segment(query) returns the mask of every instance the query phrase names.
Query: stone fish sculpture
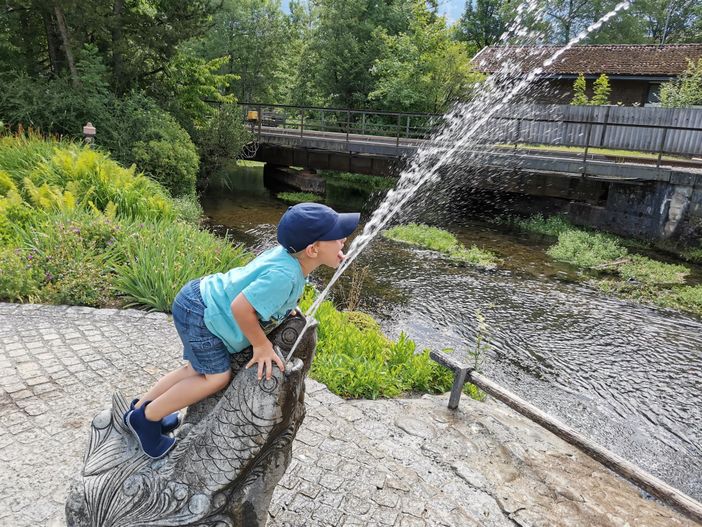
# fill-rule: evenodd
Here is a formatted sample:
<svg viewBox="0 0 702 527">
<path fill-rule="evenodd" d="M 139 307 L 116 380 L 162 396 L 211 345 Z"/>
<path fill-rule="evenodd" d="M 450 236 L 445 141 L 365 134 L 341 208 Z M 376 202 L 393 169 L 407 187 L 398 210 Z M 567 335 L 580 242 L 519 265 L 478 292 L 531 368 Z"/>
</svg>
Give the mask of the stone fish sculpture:
<svg viewBox="0 0 702 527">
<path fill-rule="evenodd" d="M 316 321 L 312 320 L 292 358 L 287 364 L 285 373 L 274 367 L 271 379 L 258 381 L 256 368 L 243 369 L 251 357 L 251 348 L 232 356 L 233 379 L 227 388 L 189 408 L 183 424 L 177 432 L 178 443 L 165 458 L 153 460 L 144 455 L 133 436 L 123 423 L 122 417 L 129 404 L 119 392 L 113 395 L 111 410 L 104 410 L 93 419 L 83 472 L 71 485 L 66 506 L 66 519 L 69 527 L 199 526 L 264 527 L 273 491 L 291 461 L 293 440 L 305 416 L 304 397 L 304 381 L 314 355 L 316 343 Z M 305 318 L 299 316 L 288 319 L 268 336 L 285 357 L 305 325 Z"/>
</svg>

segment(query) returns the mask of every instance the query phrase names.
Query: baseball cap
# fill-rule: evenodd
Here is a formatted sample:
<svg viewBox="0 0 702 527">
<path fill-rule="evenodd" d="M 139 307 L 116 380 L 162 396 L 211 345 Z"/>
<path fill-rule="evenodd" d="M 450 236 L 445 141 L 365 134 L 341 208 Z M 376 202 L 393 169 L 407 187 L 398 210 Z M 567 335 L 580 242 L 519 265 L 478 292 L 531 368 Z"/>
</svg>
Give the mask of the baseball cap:
<svg viewBox="0 0 702 527">
<path fill-rule="evenodd" d="M 349 236 L 358 225 L 360 218 L 360 213 L 338 213 L 328 206 L 317 203 L 301 203 L 288 208 L 281 218 L 277 228 L 277 240 L 288 252 L 294 253 L 302 250 L 310 244 L 319 241 L 337 240 Z"/>
</svg>

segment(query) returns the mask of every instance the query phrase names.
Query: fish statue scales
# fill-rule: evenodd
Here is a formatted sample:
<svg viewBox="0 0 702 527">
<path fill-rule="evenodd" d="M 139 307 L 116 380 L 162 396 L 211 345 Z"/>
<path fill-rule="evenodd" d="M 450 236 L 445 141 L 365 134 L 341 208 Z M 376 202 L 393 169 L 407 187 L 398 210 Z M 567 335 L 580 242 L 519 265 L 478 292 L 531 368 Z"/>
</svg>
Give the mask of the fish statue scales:
<svg viewBox="0 0 702 527">
<path fill-rule="evenodd" d="M 316 322 L 311 318 L 293 357 L 286 364 L 284 373 L 274 366 L 271 380 L 257 380 L 257 368 L 244 369 L 253 354 L 251 348 L 232 356 L 232 380 L 227 388 L 189 407 L 182 425 L 176 432 L 177 446 L 162 459 L 154 460 L 144 454 L 121 418 L 129 407 L 126 398 L 118 392 L 112 396 L 112 409 L 102 411 L 93 419 L 82 472 L 71 484 L 66 505 L 66 519 L 68 527 L 143 527 L 150 526 L 261 527 L 266 525 L 272 493 L 292 459 L 292 443 L 305 416 L 304 382 L 316 350 Z M 268 336 L 279 354 L 285 357 L 305 328 L 307 319 L 300 315 L 288 319 Z"/>
</svg>

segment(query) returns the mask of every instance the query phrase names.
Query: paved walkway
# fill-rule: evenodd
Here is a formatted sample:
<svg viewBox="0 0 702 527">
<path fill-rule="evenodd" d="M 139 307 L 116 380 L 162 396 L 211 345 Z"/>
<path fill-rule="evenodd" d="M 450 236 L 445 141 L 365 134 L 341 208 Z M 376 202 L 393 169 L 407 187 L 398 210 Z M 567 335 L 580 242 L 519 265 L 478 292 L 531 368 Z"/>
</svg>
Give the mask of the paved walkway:
<svg viewBox="0 0 702 527">
<path fill-rule="evenodd" d="M 308 381 L 308 414 L 293 445 L 294 459 L 274 495 L 268 526 L 378 526 L 579 526 L 690 526 L 695 524 L 657 502 L 642 497 L 640 492 L 567 444 L 497 402 L 478 403 L 464 399 L 457 413 L 446 410 L 446 397 L 426 396 L 420 399 L 369 401 L 345 401 L 331 394 L 322 384 Z M 111 394 L 117 389 L 130 396 L 149 385 L 164 372 L 180 364 L 180 342 L 168 317 L 164 314 L 58 306 L 0 304 L 0 526 L 63 526 L 64 504 L 70 479 L 79 472 L 92 417 L 110 404 Z"/>
</svg>

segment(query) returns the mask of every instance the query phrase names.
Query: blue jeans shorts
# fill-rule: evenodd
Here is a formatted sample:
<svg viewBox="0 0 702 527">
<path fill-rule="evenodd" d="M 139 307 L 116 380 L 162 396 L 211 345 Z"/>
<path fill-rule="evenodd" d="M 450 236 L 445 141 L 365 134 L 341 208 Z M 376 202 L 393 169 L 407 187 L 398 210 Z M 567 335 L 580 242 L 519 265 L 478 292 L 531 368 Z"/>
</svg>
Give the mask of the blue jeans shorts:
<svg viewBox="0 0 702 527">
<path fill-rule="evenodd" d="M 204 314 L 205 306 L 200 293 L 200 279 L 195 279 L 184 285 L 176 297 L 172 305 L 173 321 L 184 347 L 183 358 L 189 362 L 194 370 L 203 374 L 213 374 L 227 372 L 230 368 L 231 355 L 222 340 L 210 332 L 204 321 Z"/>
</svg>

